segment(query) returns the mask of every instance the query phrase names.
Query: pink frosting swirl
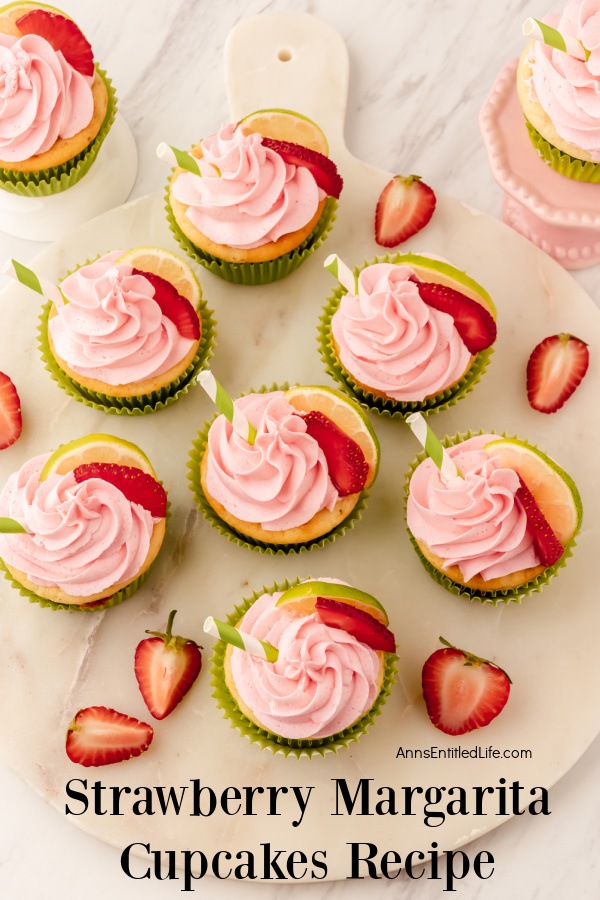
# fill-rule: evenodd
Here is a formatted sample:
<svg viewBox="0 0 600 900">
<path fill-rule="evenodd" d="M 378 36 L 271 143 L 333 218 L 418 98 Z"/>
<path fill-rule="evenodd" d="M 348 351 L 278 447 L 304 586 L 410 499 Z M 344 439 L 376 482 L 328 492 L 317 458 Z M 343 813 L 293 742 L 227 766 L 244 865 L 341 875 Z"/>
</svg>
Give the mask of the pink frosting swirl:
<svg viewBox="0 0 600 900">
<path fill-rule="evenodd" d="M 262 145 L 262 137 L 257 134 L 246 134 L 233 124 L 225 124 L 218 133 L 201 142 L 203 156 L 199 163 L 202 177 L 186 171 L 177 177 L 172 188 L 174 197 L 188 207 L 186 214 L 195 227 L 214 242 L 241 249 L 251 249 L 276 240 L 283 235 L 303 228 L 312 218 L 325 194 L 317 185 L 311 172 L 305 167 L 286 164 L 278 153 Z"/>
<path fill-rule="evenodd" d="M 169 370 L 186 356 L 194 343 L 192 339 L 181 336 L 173 322 L 164 315 L 154 298 L 155 288 L 142 274 L 133 274 L 132 265 L 114 263 L 123 251 L 117 250 L 79 269 L 60 284 L 61 290 L 68 302 L 56 308 L 58 314 L 49 320 L 49 330 L 57 353 L 76 373 L 113 385 L 130 384 L 159 375 Z"/>
<path fill-rule="evenodd" d="M 56 50 L 42 37 L 31 33 L 18 39 L 15 35 L 0 34 L 0 159 L 10 162 L 22 161 L 49 150 L 59 138 L 71 138 L 90 123 L 94 110 L 94 101 L 91 86 L 94 78 L 82 75 L 67 62 L 61 52 Z"/>
<path fill-rule="evenodd" d="M 544 21 L 557 28 L 563 33 L 578 39 L 591 54 L 587 62 L 579 60 L 563 52 L 536 41 L 532 47 L 530 62 L 532 70 L 532 96 L 537 99 L 545 113 L 549 116 L 559 136 L 569 143 L 586 151 L 594 162 L 600 161 L 600 11 L 597 0 L 569 0 L 562 16 L 547 16 Z"/>
<path fill-rule="evenodd" d="M 251 394 L 236 401 L 236 405 L 256 428 L 257 436 L 253 446 L 237 434 L 223 414 L 216 418 L 209 430 L 206 484 L 209 494 L 230 513 L 243 521 L 260 524 L 266 530 L 279 531 L 303 525 L 322 509 L 333 509 L 338 499 L 338 493 L 331 481 L 323 452 L 313 437 L 308 434 L 304 420 L 285 398 L 283 391 L 261 394 Z"/>
<path fill-rule="evenodd" d="M 420 297 L 413 270 L 409 266 L 378 263 L 367 267 L 360 272 L 358 297 L 348 292 L 343 298 L 331 321 L 332 334 L 339 348 L 339 360 L 351 376 L 363 385 L 398 401 L 420 401 L 443 390 L 458 380 L 467 369 L 471 356 L 454 325 L 453 317 L 427 305 Z"/>
<path fill-rule="evenodd" d="M 19 471 L 10 476 L 0 495 L 0 515 L 20 520 L 31 534 L 0 534 L 0 556 L 6 564 L 24 572 L 33 583 L 42 586 L 59 586 L 65 593 L 75 596 L 91 596 L 133 578 L 141 568 L 148 553 L 154 521 L 152 514 L 136 503 L 131 503 L 117 487 L 97 477 L 77 483 L 72 472 L 64 475 L 53 474 L 41 482 L 38 476 L 50 454 L 44 454 L 27 461 Z"/>
<path fill-rule="evenodd" d="M 307 616 L 293 615 L 275 605 L 281 593 L 261 595 L 245 614 L 241 626 L 244 631 L 278 648 L 279 656 L 275 663 L 266 662 L 236 648 L 231 653 L 231 664 L 233 680 L 242 700 L 268 730 L 285 737 L 295 739 L 327 737 L 349 727 L 371 707 L 378 693 L 379 658 L 376 652 L 343 630 L 324 625 L 317 613 Z"/>
<path fill-rule="evenodd" d="M 494 435 L 484 435 L 472 438 L 452 447 L 448 451 L 463 476 L 444 482 L 433 462 L 428 458 L 418 466 L 411 479 L 407 510 L 407 524 L 414 537 L 430 549 L 432 553 L 444 559 L 444 568 L 457 565 L 466 582 L 478 574 L 485 580 L 502 577 L 514 572 L 539 565 L 540 560 L 527 524 L 526 513 L 515 495 L 520 485 L 518 474 L 513 470 L 500 467 L 497 461 L 484 452 L 483 446 L 499 438 Z"/>
</svg>

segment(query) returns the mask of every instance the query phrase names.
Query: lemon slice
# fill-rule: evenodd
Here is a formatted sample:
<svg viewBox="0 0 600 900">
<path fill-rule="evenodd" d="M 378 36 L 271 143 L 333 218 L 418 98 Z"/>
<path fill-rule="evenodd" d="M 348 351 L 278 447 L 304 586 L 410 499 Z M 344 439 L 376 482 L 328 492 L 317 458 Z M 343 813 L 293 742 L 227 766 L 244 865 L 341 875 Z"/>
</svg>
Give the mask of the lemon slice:
<svg viewBox="0 0 600 900">
<path fill-rule="evenodd" d="M 118 259 L 116 263 L 127 263 L 143 272 L 147 272 L 160 276 L 173 285 L 180 295 L 186 298 L 194 308 L 198 309 L 202 293 L 200 285 L 194 272 L 187 262 L 177 255 L 165 249 L 147 246 L 130 249 Z"/>
<path fill-rule="evenodd" d="M 135 467 L 155 477 L 155 473 L 149 460 L 140 448 L 128 441 L 111 435 L 98 433 L 85 436 L 60 446 L 49 458 L 40 472 L 40 480 L 45 480 L 50 474 L 66 474 L 80 465 L 93 462 L 98 463 L 112 463 L 125 466 Z"/>
<path fill-rule="evenodd" d="M 487 454 L 497 459 L 502 466 L 516 471 L 532 493 L 537 504 L 556 536 L 564 547 L 572 539 L 579 529 L 582 521 L 582 505 L 579 491 L 570 476 L 549 457 L 537 449 L 516 439 L 502 439 L 487 444 L 484 449 Z"/>
<path fill-rule="evenodd" d="M 289 389 L 285 395 L 289 403 L 301 412 L 306 413 L 312 410 L 320 411 L 329 418 L 349 437 L 361 447 L 369 468 L 369 472 L 365 486 L 366 489 L 372 484 L 378 471 L 380 451 L 378 440 L 365 412 L 355 403 L 340 392 L 326 386 L 302 386 Z"/>
<path fill-rule="evenodd" d="M 284 592 L 275 605 L 285 607 L 287 611 L 303 615 L 310 615 L 316 610 L 316 597 L 324 597 L 341 601 L 369 614 L 379 622 L 387 627 L 390 621 L 383 606 L 371 595 L 358 589 L 346 585 L 333 582 L 315 580 L 301 583 L 296 585 Z"/>
<path fill-rule="evenodd" d="M 459 291 L 484 306 L 496 320 L 496 307 L 487 291 L 476 281 L 461 270 L 447 262 L 419 254 L 407 253 L 395 255 L 391 260 L 394 264 L 411 266 L 417 275 L 426 280 L 431 280 Z"/>
<path fill-rule="evenodd" d="M 327 156 L 329 148 L 325 134 L 315 122 L 303 115 L 290 110 L 282 109 L 263 109 L 250 114 L 241 120 L 240 123 L 246 133 L 256 133 L 276 139 L 298 144 Z"/>
</svg>

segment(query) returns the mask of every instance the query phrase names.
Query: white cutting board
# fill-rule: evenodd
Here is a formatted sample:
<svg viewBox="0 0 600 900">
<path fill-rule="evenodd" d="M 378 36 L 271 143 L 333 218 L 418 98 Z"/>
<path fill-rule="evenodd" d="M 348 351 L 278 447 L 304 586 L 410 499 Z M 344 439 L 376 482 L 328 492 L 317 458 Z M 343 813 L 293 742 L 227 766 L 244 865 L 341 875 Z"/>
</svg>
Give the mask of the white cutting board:
<svg viewBox="0 0 600 900">
<path fill-rule="evenodd" d="M 199 388 L 165 411 L 141 419 L 100 414 L 66 397 L 47 375 L 36 351 L 37 300 L 18 285 L 9 287 L 0 298 L 0 367 L 12 376 L 20 391 L 25 425 L 20 441 L 0 454 L 0 483 L 27 458 L 87 432 L 110 431 L 141 444 L 169 491 L 173 514 L 166 544 L 150 580 L 130 601 L 103 614 L 58 613 L 29 604 L 6 582 L 0 582 L 0 754 L 25 781 L 64 816 L 67 781 L 85 778 L 109 786 L 187 786 L 193 778 L 219 792 L 228 786 L 314 786 L 302 825 L 294 827 L 298 807 L 288 796 L 276 818 L 260 805 L 257 816 L 93 815 L 68 816 L 72 823 L 116 846 L 148 841 L 154 849 L 251 850 L 260 853 L 264 841 L 288 850 L 327 851 L 328 879 L 349 875 L 348 842 L 373 842 L 383 851 L 429 850 L 434 839 L 441 850 L 455 847 L 504 822 L 492 799 L 487 816 L 454 816 L 435 829 L 426 826 L 417 805 L 415 816 L 330 816 L 335 811 L 333 778 L 346 778 L 351 789 L 362 776 L 378 786 L 497 786 L 500 778 L 520 781 L 525 789 L 552 784 L 569 769 L 600 730 L 600 705 L 588 689 L 597 677 L 597 639 L 600 617 L 593 574 L 599 539 L 598 417 L 591 414 L 600 356 L 600 316 L 593 302 L 564 270 L 514 231 L 438 192 L 438 208 L 429 226 L 405 247 L 444 256 L 485 285 L 498 306 L 499 337 L 490 368 L 475 392 L 431 421 L 438 434 L 481 428 L 520 434 L 554 456 L 577 480 L 585 505 L 584 526 L 573 559 L 548 588 L 519 605 L 485 606 L 453 597 L 427 577 L 404 533 L 402 490 L 404 471 L 418 448 L 402 422 L 373 417 L 382 448 L 381 470 L 361 522 L 333 547 L 273 559 L 229 544 L 196 513 L 186 481 L 187 453 L 198 428 L 213 411 Z M 374 594 L 387 608 L 399 646 L 400 674 L 392 695 L 370 733 L 339 755 L 297 761 L 258 750 L 230 728 L 215 706 L 209 683 L 210 640 L 201 634 L 206 614 L 221 616 L 263 584 L 307 575 L 338 577 Z M 321 262 L 332 251 L 352 265 L 377 255 L 372 223 L 377 196 L 390 176 L 355 159 L 344 146 L 343 130 L 348 80 L 348 55 L 337 32 L 309 15 L 276 12 L 245 20 L 230 35 L 224 55 L 232 119 L 264 106 L 294 108 L 322 124 L 345 182 L 337 223 L 327 243 L 289 279 L 260 289 L 231 286 L 200 270 L 204 294 L 218 321 L 214 372 L 233 394 L 273 382 L 329 383 L 315 346 L 319 312 L 333 285 Z M 153 747 L 137 760 L 95 771 L 71 765 L 64 752 L 64 731 L 77 708 L 100 703 L 149 720 L 133 675 L 133 653 L 146 628 L 162 628 L 171 608 L 178 608 L 177 630 L 204 642 L 206 666 L 191 694 L 169 719 L 156 724 Z M 482 733 L 449 740 L 430 725 L 420 693 L 420 669 L 442 634 L 450 641 L 499 662 L 513 678 L 508 708 Z M 94 253 L 148 243 L 176 248 L 165 224 L 161 191 L 95 219 L 42 254 L 32 267 L 53 279 Z M 592 362 L 584 383 L 560 413 L 546 417 L 528 408 L 523 374 L 530 350 L 543 336 L 560 331 L 571 331 L 589 342 Z M 412 760 L 397 758 L 397 750 L 457 747 L 532 750 L 532 760 Z M 198 116 L 198 137 L 219 127 Z"/>
</svg>

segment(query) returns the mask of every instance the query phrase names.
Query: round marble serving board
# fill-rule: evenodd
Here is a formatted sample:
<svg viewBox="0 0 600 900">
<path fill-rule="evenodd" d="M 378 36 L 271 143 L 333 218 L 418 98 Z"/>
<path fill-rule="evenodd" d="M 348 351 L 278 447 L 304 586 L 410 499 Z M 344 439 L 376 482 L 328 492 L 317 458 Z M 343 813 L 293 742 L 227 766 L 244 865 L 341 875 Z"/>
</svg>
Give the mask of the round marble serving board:
<svg viewBox="0 0 600 900">
<path fill-rule="evenodd" d="M 383 850 L 428 850 L 434 839 L 442 850 L 455 847 L 504 822 L 492 801 L 488 816 L 454 816 L 435 829 L 424 826 L 423 817 L 331 816 L 334 811 L 334 778 L 373 779 L 374 787 L 498 785 L 498 779 L 519 780 L 525 789 L 553 784 L 575 762 L 600 729 L 600 706 L 592 701 L 589 686 L 596 677 L 600 612 L 593 575 L 599 538 L 598 418 L 590 412 L 600 356 L 600 316 L 591 300 L 559 265 L 505 225 L 438 193 L 438 208 L 428 227 L 405 247 L 447 257 L 487 287 L 498 307 L 499 336 L 490 367 L 477 389 L 453 408 L 429 420 L 439 434 L 482 428 L 520 434 L 554 456 L 578 481 L 585 507 L 584 525 L 573 559 L 551 586 L 521 603 L 495 607 L 457 599 L 428 578 L 405 534 L 402 500 L 404 474 L 418 447 L 403 422 L 373 416 L 382 449 L 381 469 L 361 521 L 335 545 L 298 555 L 268 557 L 230 544 L 204 521 L 194 508 L 186 477 L 187 454 L 197 430 L 213 410 L 199 387 L 163 412 L 141 418 L 101 414 L 69 399 L 50 379 L 38 357 L 35 334 L 41 304 L 24 288 L 12 285 L 1 294 L 0 367 L 14 378 L 22 399 L 24 427 L 20 441 L 0 454 L 0 484 L 28 458 L 88 432 L 108 431 L 140 443 L 169 491 L 173 514 L 159 563 L 144 587 L 125 604 L 101 614 L 55 612 L 27 602 L 5 581 L 0 582 L 0 754 L 27 783 L 64 815 L 68 780 L 86 778 L 110 786 L 188 786 L 193 778 L 219 792 L 228 786 L 315 786 L 303 822 L 296 829 L 297 806 L 288 798 L 275 818 L 261 805 L 256 816 L 93 815 L 69 816 L 71 822 L 115 846 L 147 841 L 155 849 L 252 850 L 260 854 L 262 842 L 290 850 L 327 850 L 328 879 L 349 875 L 348 841 L 370 841 Z M 221 616 L 260 585 L 307 575 L 339 577 L 375 594 L 388 610 L 400 657 L 398 683 L 371 732 L 336 756 L 299 760 L 261 751 L 229 727 L 211 697 L 208 672 L 211 640 L 201 634 L 206 614 Z M 315 345 L 319 312 L 333 284 L 321 263 L 334 250 L 351 265 L 376 256 L 372 221 L 377 197 L 390 176 L 354 158 L 343 145 L 349 59 L 341 37 L 326 24 L 302 14 L 274 13 L 242 21 L 229 37 L 224 58 L 232 119 L 262 107 L 292 107 L 323 124 L 345 183 L 337 222 L 327 244 L 290 278 L 263 288 L 233 287 L 200 270 L 204 294 L 219 323 L 214 372 L 233 394 L 273 382 L 328 383 Z M 64 731 L 77 708 L 98 703 L 149 720 L 133 675 L 133 652 L 145 629 L 162 627 L 171 608 L 178 608 L 177 630 L 204 643 L 205 668 L 189 696 L 168 719 L 156 723 L 152 748 L 137 760 L 93 771 L 69 763 L 64 750 Z M 500 663 L 513 679 L 508 707 L 485 731 L 450 740 L 430 725 L 421 696 L 419 671 L 440 636 Z M 40 255 L 32 267 L 47 278 L 56 278 L 88 257 L 118 247 L 153 244 L 176 248 L 164 220 L 162 190 L 93 220 Z M 525 363 L 533 346 L 545 335 L 570 331 L 589 341 L 592 363 L 583 385 L 558 415 L 544 416 L 529 409 L 524 388 Z M 456 747 L 531 750 L 532 759 L 412 760 L 397 758 L 397 750 Z M 198 120 L 198 132 L 206 134 L 220 123 Z"/>
</svg>

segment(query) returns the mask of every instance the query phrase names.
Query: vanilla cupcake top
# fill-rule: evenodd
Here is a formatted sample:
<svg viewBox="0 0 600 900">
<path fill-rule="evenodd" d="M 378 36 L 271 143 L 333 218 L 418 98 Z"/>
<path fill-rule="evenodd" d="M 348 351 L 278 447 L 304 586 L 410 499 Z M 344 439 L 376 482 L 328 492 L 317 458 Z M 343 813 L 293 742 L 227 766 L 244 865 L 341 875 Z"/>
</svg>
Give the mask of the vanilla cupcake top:
<svg viewBox="0 0 600 900">
<path fill-rule="evenodd" d="M 77 270 L 61 282 L 60 290 L 68 302 L 55 306 L 57 314 L 49 319 L 48 328 L 56 353 L 76 373 L 114 386 L 138 382 L 162 374 L 178 364 L 191 350 L 195 340 L 181 335 L 173 321 L 164 314 L 155 298 L 155 287 L 143 273 L 135 272 L 130 264 L 116 263 L 123 251 L 116 250 Z"/>
<path fill-rule="evenodd" d="M 380 662 L 378 653 L 342 629 L 330 627 L 321 621 L 318 614 L 294 615 L 275 605 L 282 593 L 264 594 L 257 599 L 246 613 L 240 626 L 245 632 L 278 648 L 278 660 L 273 664 L 234 647 L 231 653 L 231 672 L 236 689 L 244 703 L 264 727 L 277 734 L 291 739 L 324 738 L 341 731 L 353 724 L 371 707 L 377 697 Z"/>
<path fill-rule="evenodd" d="M 442 391 L 459 380 L 468 368 L 471 356 L 456 328 L 452 316 L 426 304 L 419 294 L 416 276 L 411 266 L 377 263 L 366 267 L 360 272 L 357 295 L 349 292 L 344 295 L 331 321 L 331 329 L 341 364 L 352 377 L 363 386 L 398 401 L 421 401 Z"/>
<path fill-rule="evenodd" d="M 20 520 L 31 534 L 0 534 L 0 556 L 7 565 L 25 573 L 30 581 L 39 586 L 57 586 L 66 593 L 75 596 L 91 596 L 135 577 L 147 557 L 155 520 L 150 512 L 140 505 L 127 499 L 118 488 L 102 478 L 91 478 L 78 483 L 72 471 L 65 475 L 51 474 L 41 482 L 40 473 L 50 454 L 44 454 L 31 459 L 9 478 L 0 494 L 0 515 Z"/>
<path fill-rule="evenodd" d="M 577 38 L 590 53 L 587 61 L 577 59 L 562 51 L 555 49 L 537 41 L 532 41 L 529 57 L 532 74 L 530 88 L 531 94 L 551 120 L 559 136 L 569 143 L 586 151 L 594 162 L 600 161 L 600 18 L 597 0 L 569 0 L 562 15 L 546 16 L 545 21 L 563 33 Z"/>
<path fill-rule="evenodd" d="M 55 50 L 45 38 L 35 34 L 26 34 L 21 37 L 0 33 L 0 159 L 9 162 L 20 162 L 49 150 L 59 138 L 68 139 L 90 124 L 95 109 L 91 86 L 95 76 L 83 75 L 67 62 L 61 51 Z"/>
<path fill-rule="evenodd" d="M 443 559 L 443 568 L 457 565 L 465 582 L 479 574 L 486 581 L 540 565 L 540 558 L 527 522 L 527 514 L 516 496 L 521 481 L 514 470 L 501 467 L 498 461 L 483 451 L 485 445 L 499 438 L 495 435 L 481 435 L 451 447 L 446 450 L 463 476 L 444 481 L 432 460 L 428 458 L 417 467 L 412 475 L 407 506 L 407 525 L 413 536 L 433 553 Z"/>
<path fill-rule="evenodd" d="M 257 523 L 267 530 L 278 531 L 303 525 L 322 509 L 333 510 L 339 495 L 330 478 L 325 457 L 316 440 L 309 434 L 303 418 L 286 399 L 283 391 L 251 394 L 234 402 L 256 429 L 257 435 L 252 445 L 234 431 L 224 415 L 219 415 L 211 425 L 208 436 L 206 486 L 209 494 L 231 514 L 246 522 Z"/>
<path fill-rule="evenodd" d="M 225 123 L 217 133 L 201 142 L 202 157 L 199 161 L 201 176 L 185 171 L 176 177 L 172 187 L 173 197 L 187 206 L 186 215 L 194 226 L 214 242 L 241 249 L 251 249 L 279 239 L 283 235 L 301 229 L 312 219 L 325 195 L 308 168 L 286 163 L 278 153 L 263 144 L 260 134 L 245 134 L 241 127 Z"/>
</svg>

